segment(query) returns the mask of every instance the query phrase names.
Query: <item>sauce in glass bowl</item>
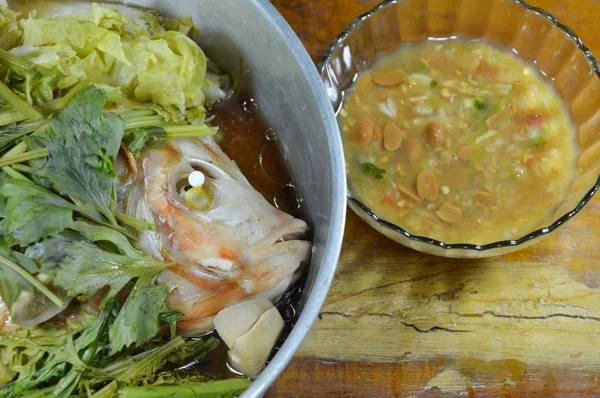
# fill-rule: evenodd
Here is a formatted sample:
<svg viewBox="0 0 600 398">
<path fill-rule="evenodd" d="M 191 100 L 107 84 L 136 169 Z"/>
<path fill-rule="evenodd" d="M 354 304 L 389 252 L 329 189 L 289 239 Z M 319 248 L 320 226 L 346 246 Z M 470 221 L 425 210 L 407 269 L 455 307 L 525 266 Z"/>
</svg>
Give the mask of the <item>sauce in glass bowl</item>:
<svg viewBox="0 0 600 398">
<path fill-rule="evenodd" d="M 578 148 L 569 111 L 551 84 L 531 66 L 510 53 L 481 42 L 450 39 L 443 41 L 431 40 L 404 46 L 381 58 L 359 75 L 353 87 L 348 91 L 338 116 L 345 148 L 349 186 L 354 196 L 372 209 L 382 218 L 400 226 L 412 234 L 424 236 L 448 243 L 484 244 L 494 241 L 516 239 L 550 221 L 567 196 L 569 187 L 576 174 L 576 159 Z"/>
</svg>

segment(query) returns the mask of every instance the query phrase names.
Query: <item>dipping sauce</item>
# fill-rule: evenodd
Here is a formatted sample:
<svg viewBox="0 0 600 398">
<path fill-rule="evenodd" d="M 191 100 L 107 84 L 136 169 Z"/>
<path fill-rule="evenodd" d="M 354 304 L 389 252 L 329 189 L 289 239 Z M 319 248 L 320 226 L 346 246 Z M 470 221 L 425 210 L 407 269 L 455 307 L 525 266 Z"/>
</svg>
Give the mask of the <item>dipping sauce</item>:
<svg viewBox="0 0 600 398">
<path fill-rule="evenodd" d="M 338 116 L 345 148 L 349 187 L 354 196 L 384 219 L 400 226 L 413 234 L 425 236 L 448 243 L 484 244 L 502 240 L 519 238 L 551 222 L 555 211 L 566 197 L 569 185 L 575 175 L 578 146 L 569 112 L 552 85 L 531 66 L 510 53 L 483 43 L 453 39 L 444 41 L 427 41 L 403 47 L 378 60 L 366 71 L 360 74 L 346 98 Z"/>
</svg>

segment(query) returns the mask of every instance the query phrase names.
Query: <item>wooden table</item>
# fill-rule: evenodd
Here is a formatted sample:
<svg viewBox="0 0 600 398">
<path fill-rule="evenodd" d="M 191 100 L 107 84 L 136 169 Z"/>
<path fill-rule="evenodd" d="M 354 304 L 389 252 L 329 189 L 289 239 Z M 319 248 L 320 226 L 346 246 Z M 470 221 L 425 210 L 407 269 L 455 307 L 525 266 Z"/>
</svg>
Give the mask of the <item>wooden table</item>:
<svg viewBox="0 0 600 398">
<path fill-rule="evenodd" d="M 269 392 L 267 397 L 301 397 L 482 396 L 531 397 L 600 395 L 600 195 L 596 197 L 584 210 L 552 237 L 531 248 L 493 259 L 476 261 L 451 260 L 427 256 L 402 247 L 374 231 L 349 210 L 344 244 L 336 276 L 319 318 L 293 361 Z M 330 42 L 357 15 L 367 11 L 377 4 L 378 0 L 272 0 L 304 42 L 315 62 L 319 61 Z M 575 29 L 588 47 L 600 55 L 600 0 L 534 0 L 530 4 L 547 9 L 560 21 Z"/>
</svg>

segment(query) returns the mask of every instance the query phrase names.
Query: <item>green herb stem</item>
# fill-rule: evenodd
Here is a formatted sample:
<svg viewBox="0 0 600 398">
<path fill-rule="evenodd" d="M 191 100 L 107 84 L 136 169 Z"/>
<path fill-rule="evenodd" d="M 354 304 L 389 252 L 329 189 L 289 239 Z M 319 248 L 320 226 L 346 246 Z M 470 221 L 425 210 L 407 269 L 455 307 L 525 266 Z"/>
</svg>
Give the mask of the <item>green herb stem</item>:
<svg viewBox="0 0 600 398">
<path fill-rule="evenodd" d="M 169 137 L 201 137 L 213 135 L 217 132 L 217 128 L 207 126 L 206 124 L 199 124 L 197 125 L 169 126 L 161 126 L 165 131 Z"/>
<path fill-rule="evenodd" d="M 100 390 L 95 393 L 90 397 L 92 398 L 113 398 L 116 396 L 117 392 L 118 386 L 116 381 L 112 381 L 112 382 L 108 384 Z"/>
<path fill-rule="evenodd" d="M 170 396 L 180 398 L 216 398 L 221 397 L 229 392 L 235 392 L 244 390 L 249 387 L 251 381 L 247 379 L 235 378 L 211 381 L 204 383 L 181 385 L 182 386 L 158 386 L 136 387 L 126 387 L 120 390 L 118 394 L 119 398 L 138 398 L 165 397 Z"/>
<path fill-rule="evenodd" d="M 64 304 L 62 300 L 59 298 L 43 284 L 34 277 L 32 275 L 17 264 L 4 256 L 0 255 L 0 265 L 3 265 L 9 268 L 18 274 L 43 294 L 50 300 L 60 308 L 62 308 Z"/>
<path fill-rule="evenodd" d="M 26 121 L 17 125 L 5 126 L 0 127 L 0 149 L 2 149 L 15 145 L 16 142 L 23 137 L 41 129 L 48 125 L 48 119 L 41 119 L 36 121 Z"/>
<path fill-rule="evenodd" d="M 186 344 L 182 337 L 178 336 L 167 343 L 161 346 L 149 355 L 134 363 L 127 367 L 117 378 L 117 380 L 125 383 L 134 379 L 139 374 L 144 374 L 148 368 L 163 362 L 171 353 L 176 351 Z"/>
<path fill-rule="evenodd" d="M 117 228 L 121 228 L 120 227 L 115 216 L 111 211 L 107 211 L 106 209 L 98 209 L 103 216 L 107 219 L 111 227 Z"/>
<path fill-rule="evenodd" d="M 28 392 L 26 392 L 20 397 L 25 398 L 43 398 L 47 397 L 52 396 L 52 391 L 53 393 L 55 387 L 54 386 L 50 386 L 42 389 L 38 389 Z"/>
<path fill-rule="evenodd" d="M 52 100 L 48 102 L 44 105 L 45 110 L 49 113 L 57 112 L 65 107 L 75 95 L 87 88 L 92 84 L 87 80 L 82 80 L 74 86 L 63 96 Z"/>
<path fill-rule="evenodd" d="M 129 239 L 135 242 L 138 242 L 138 237 L 133 234 L 128 230 L 118 225 L 116 226 L 103 220 L 98 218 L 86 211 L 86 209 L 79 206 L 75 210 L 85 219 L 91 221 L 99 225 L 113 229 L 118 232 L 124 235 Z"/>
<path fill-rule="evenodd" d="M 150 356 L 154 354 L 160 347 L 157 347 L 144 351 L 138 354 L 127 358 L 118 362 L 112 363 L 106 367 L 102 369 L 102 372 L 110 377 L 115 378 L 124 372 L 133 365 L 140 362 L 141 360 Z"/>
<path fill-rule="evenodd" d="M 148 109 L 137 109 L 139 110 L 134 110 L 123 112 L 119 114 L 125 120 L 138 118 L 150 116 L 156 116 L 157 114 L 154 110 Z"/>
<path fill-rule="evenodd" d="M 27 119 L 38 120 L 44 116 L 31 105 L 16 94 L 7 86 L 4 83 L 0 82 L 0 96 L 7 101 L 18 111 L 24 115 Z"/>
<path fill-rule="evenodd" d="M 26 172 L 23 170 L 17 170 L 17 166 L 21 166 L 23 165 L 16 164 L 15 165 L 2 167 L 2 171 L 3 171 L 11 177 L 11 178 L 21 180 L 27 180 L 29 179 L 18 171 L 22 171 Z M 26 167 L 28 166 L 24 166 L 22 167 Z"/>
<path fill-rule="evenodd" d="M 107 102 L 112 102 L 130 105 L 132 107 L 139 109 L 150 109 L 150 104 L 142 103 L 130 100 L 125 98 L 116 91 L 112 90 L 106 92 L 107 98 Z"/>
<path fill-rule="evenodd" d="M 13 68 L 21 70 L 28 70 L 34 68 L 35 64 L 24 58 L 13 54 L 6 50 L 0 48 L 0 64 L 1 64 L 8 68 Z"/>
<path fill-rule="evenodd" d="M 146 230 L 155 230 L 156 228 L 154 224 L 143 221 L 120 212 L 115 212 L 115 218 L 120 222 L 131 227 Z"/>
<path fill-rule="evenodd" d="M 0 167 L 2 167 L 13 164 L 18 163 L 26 162 L 27 161 L 44 157 L 47 157 L 49 154 L 48 150 L 44 148 L 36 150 L 27 152 L 16 156 L 8 157 L 4 157 L 0 162 Z"/>
<path fill-rule="evenodd" d="M 19 172 L 21 172 L 31 174 L 33 169 L 29 166 L 28 166 L 21 164 L 15 164 L 11 166 L 5 166 L 5 167 L 14 169 L 15 170 Z"/>
<path fill-rule="evenodd" d="M 24 142 L 20 142 L 20 143 L 16 145 L 4 154 L 0 159 L 1 160 L 23 154 L 27 151 L 27 146 Z"/>
<path fill-rule="evenodd" d="M 126 124 L 126 130 L 131 130 L 131 129 L 147 127 L 155 126 L 159 126 L 165 123 L 165 119 L 159 115 L 154 116 L 150 116 L 138 117 L 125 120 Z"/>
<path fill-rule="evenodd" d="M 4 112 L 0 114 L 0 126 L 5 126 L 13 123 L 17 123 L 23 121 L 27 119 L 27 117 L 20 112 L 18 111 L 11 111 L 7 112 Z"/>
</svg>

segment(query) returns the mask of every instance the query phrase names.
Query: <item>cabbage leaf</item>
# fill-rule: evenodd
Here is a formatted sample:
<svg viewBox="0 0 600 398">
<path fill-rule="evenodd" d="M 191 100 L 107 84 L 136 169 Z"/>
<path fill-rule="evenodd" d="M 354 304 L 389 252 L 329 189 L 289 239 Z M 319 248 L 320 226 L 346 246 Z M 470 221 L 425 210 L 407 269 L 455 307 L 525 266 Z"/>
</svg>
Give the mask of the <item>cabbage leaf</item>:
<svg viewBox="0 0 600 398">
<path fill-rule="evenodd" d="M 40 19 L 31 16 L 22 23 L 22 41 L 20 46 L 12 49 L 13 53 L 24 57 L 33 63 L 48 68 L 55 68 L 62 75 L 57 85 L 61 89 L 71 87 L 80 80 L 87 79 L 94 84 L 113 88 L 124 100 L 117 105 L 122 110 L 138 108 L 135 103 L 150 104 L 166 121 L 200 123 L 204 120 L 205 110 L 204 85 L 214 86 L 214 81 L 206 79 L 207 59 L 198 45 L 186 35 L 194 32 L 192 21 L 187 17 L 165 19 L 163 27 L 154 13 L 147 13 L 144 26 L 129 20 L 121 12 L 93 3 L 92 12 L 87 14 L 65 15 Z"/>
</svg>

